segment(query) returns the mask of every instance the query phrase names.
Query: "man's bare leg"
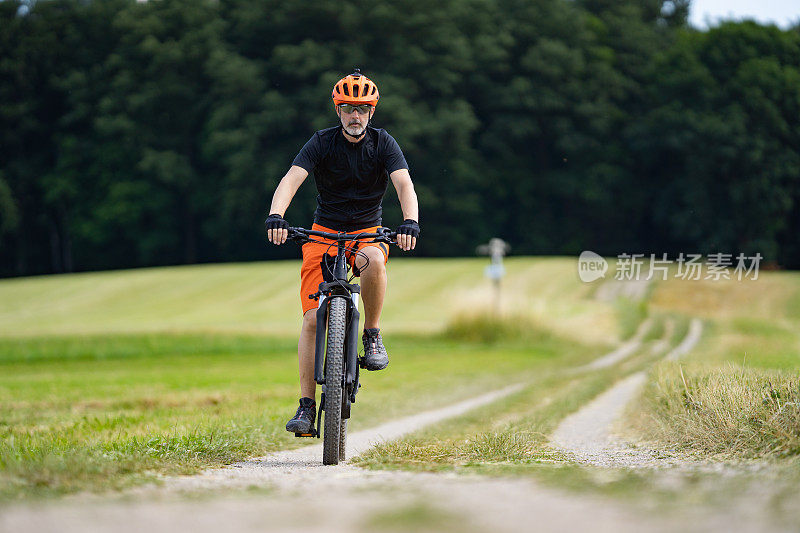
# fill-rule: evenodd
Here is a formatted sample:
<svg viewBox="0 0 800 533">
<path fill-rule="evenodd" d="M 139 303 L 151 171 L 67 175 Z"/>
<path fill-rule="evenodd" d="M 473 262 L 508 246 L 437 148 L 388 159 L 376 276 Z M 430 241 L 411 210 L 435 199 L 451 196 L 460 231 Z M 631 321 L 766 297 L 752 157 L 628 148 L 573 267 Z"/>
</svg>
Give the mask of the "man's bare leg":
<svg viewBox="0 0 800 533">
<path fill-rule="evenodd" d="M 383 252 L 376 247 L 367 247 L 361 250 L 370 259 L 367 268 L 362 268 L 366 262 L 360 255 L 356 260 L 356 265 L 361 272 L 362 299 L 364 304 L 365 318 L 364 329 L 378 328 L 387 284 L 387 278 Z"/>
<path fill-rule="evenodd" d="M 316 385 L 314 378 L 316 331 L 316 309 L 311 309 L 304 314 L 298 345 L 299 375 L 301 390 L 301 397 L 305 397 L 315 399 Z"/>
<path fill-rule="evenodd" d="M 300 405 L 294 417 L 290 419 L 286 426 L 287 431 L 304 436 L 312 436 L 314 432 L 314 424 L 316 411 L 315 406 L 315 395 L 316 385 L 314 379 L 314 369 L 316 310 L 312 309 L 304 313 L 298 345 L 299 374 L 301 387 L 301 394 Z"/>
<path fill-rule="evenodd" d="M 386 271 L 384 261 L 384 256 L 381 250 L 375 247 L 368 247 L 361 251 L 369 258 L 369 264 L 364 268 L 365 261 L 363 257 L 358 257 L 356 263 L 361 273 L 362 297 L 364 303 L 365 317 L 365 331 L 362 340 L 364 344 L 364 356 L 363 360 L 364 368 L 372 371 L 385 369 L 388 364 L 388 355 L 383 345 L 381 336 L 378 330 L 387 281 Z"/>
</svg>

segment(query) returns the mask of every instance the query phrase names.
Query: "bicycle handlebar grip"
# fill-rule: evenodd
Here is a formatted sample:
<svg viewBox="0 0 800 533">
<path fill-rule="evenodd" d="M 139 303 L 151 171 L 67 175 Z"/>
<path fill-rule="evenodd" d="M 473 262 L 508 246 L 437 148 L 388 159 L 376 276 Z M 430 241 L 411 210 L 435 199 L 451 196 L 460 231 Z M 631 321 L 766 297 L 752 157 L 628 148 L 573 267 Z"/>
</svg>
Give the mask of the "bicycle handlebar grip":
<svg viewBox="0 0 800 533">
<path fill-rule="evenodd" d="M 391 230 L 390 228 L 386 227 L 381 227 L 377 229 L 377 233 L 381 235 L 391 241 L 396 241 L 396 239 L 397 233 Z"/>
<path fill-rule="evenodd" d="M 308 235 L 304 232 L 303 228 L 289 227 L 288 232 L 287 238 L 295 241 L 308 240 Z"/>
</svg>

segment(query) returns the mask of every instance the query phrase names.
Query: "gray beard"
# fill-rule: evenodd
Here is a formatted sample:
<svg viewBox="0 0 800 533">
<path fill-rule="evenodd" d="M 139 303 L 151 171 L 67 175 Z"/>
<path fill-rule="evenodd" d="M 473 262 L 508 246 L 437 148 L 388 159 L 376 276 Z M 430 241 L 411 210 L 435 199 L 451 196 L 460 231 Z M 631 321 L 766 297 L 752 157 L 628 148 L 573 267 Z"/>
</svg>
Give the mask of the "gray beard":
<svg viewBox="0 0 800 533">
<path fill-rule="evenodd" d="M 366 128 L 359 125 L 352 125 L 354 126 L 349 126 L 345 127 L 345 129 L 346 133 L 353 137 L 357 137 L 361 136 L 364 132 Z"/>
</svg>

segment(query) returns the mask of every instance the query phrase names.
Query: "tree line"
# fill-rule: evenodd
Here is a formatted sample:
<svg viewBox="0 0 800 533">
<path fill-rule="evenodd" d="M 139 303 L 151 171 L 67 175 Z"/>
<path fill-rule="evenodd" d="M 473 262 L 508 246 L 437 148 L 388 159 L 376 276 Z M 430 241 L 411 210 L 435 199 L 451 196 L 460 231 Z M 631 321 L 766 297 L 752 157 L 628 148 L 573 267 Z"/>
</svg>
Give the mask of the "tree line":
<svg viewBox="0 0 800 533">
<path fill-rule="evenodd" d="M 576 254 L 585 249 L 608 255 L 643 252 L 758 253 L 782 267 L 800 268 L 800 104 L 800 27 L 784 30 L 751 22 L 727 22 L 702 32 L 687 26 L 688 0 L 402 0 L 378 4 L 364 0 L 260 1 L 7 0 L 0 2 L 0 275 L 5 276 L 188 263 L 297 257 L 297 248 L 267 246 L 262 225 L 273 190 L 303 144 L 315 130 L 337 124 L 329 95 L 334 82 L 357 66 L 378 84 L 382 95 L 373 124 L 387 128 L 404 150 L 420 200 L 422 233 L 417 255 L 471 255 L 476 245 L 496 235 L 507 240 L 516 254 Z M 286 216 L 293 225 L 310 225 L 315 202 L 313 179 L 303 185 Z M 384 224 L 397 225 L 402 217 L 391 187 L 384 204 Z"/>
</svg>

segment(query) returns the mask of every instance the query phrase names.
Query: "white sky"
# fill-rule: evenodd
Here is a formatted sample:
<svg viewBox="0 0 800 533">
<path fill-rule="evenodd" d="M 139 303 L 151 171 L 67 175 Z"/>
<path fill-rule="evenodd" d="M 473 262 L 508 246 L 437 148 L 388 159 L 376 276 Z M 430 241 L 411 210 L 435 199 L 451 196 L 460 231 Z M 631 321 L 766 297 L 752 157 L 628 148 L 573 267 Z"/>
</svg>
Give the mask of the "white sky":
<svg viewBox="0 0 800 533">
<path fill-rule="evenodd" d="M 704 29 L 708 27 L 708 22 L 714 25 L 721 19 L 734 19 L 751 18 L 761 23 L 773 23 L 785 30 L 794 23 L 800 21 L 800 0 L 692 0 L 690 6 L 690 23 L 697 28 Z"/>
</svg>

